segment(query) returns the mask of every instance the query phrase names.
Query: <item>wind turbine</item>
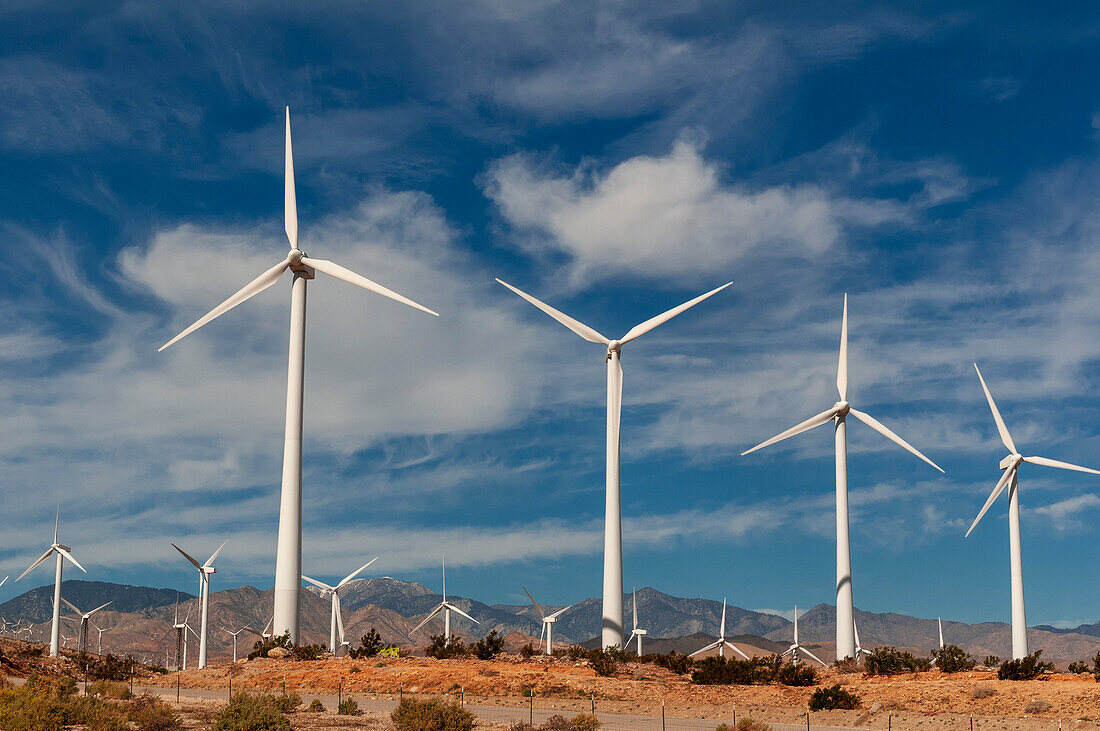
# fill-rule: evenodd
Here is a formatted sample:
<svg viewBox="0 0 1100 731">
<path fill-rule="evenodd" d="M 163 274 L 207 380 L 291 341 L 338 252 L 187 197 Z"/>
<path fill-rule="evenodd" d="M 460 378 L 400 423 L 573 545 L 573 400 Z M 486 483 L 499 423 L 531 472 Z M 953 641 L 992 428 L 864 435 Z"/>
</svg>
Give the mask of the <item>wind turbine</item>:
<svg viewBox="0 0 1100 731">
<path fill-rule="evenodd" d="M 112 603 L 112 600 L 88 612 L 83 612 L 73 604 L 62 597 L 63 602 L 79 616 L 76 618 L 65 618 L 79 623 L 78 648 L 79 652 L 86 652 L 88 628 L 90 617 L 94 614 Z"/>
<path fill-rule="evenodd" d="M 868 414 L 851 407 L 847 400 L 848 358 L 847 295 L 845 295 L 837 376 L 836 381 L 840 400 L 827 410 L 741 453 L 745 455 L 831 421 L 835 421 L 836 527 L 836 598 L 837 617 L 836 628 L 836 649 L 837 661 L 854 656 L 855 650 L 854 627 L 854 607 L 851 568 L 847 474 L 846 418 L 849 414 L 938 470 L 942 473 L 942 469 L 904 440 Z"/>
<path fill-rule="evenodd" d="M 234 632 L 224 628 L 222 629 L 233 637 L 233 662 L 237 663 L 237 643 L 239 635 L 246 630 L 255 632 L 247 625 Z"/>
<path fill-rule="evenodd" d="M 289 111 L 286 107 L 284 226 L 291 247 L 287 257 L 263 273 L 162 346 L 161 351 L 202 326 L 273 285 L 288 268 L 293 272 L 284 450 L 276 564 L 274 613 L 274 630 L 277 635 L 289 630 L 291 642 L 297 646 L 299 639 L 300 612 L 302 505 L 301 487 L 304 397 L 306 283 L 319 272 L 436 316 L 437 313 L 334 262 L 306 257 L 298 246 L 298 225 Z"/>
<path fill-rule="evenodd" d="M 795 605 L 794 616 L 794 629 L 793 644 L 785 651 L 781 653 L 781 657 L 791 656 L 792 664 L 797 665 L 799 659 L 798 654 L 800 651 L 820 664 L 827 667 L 827 664 L 821 660 L 806 648 L 800 645 L 798 634 L 798 609 Z"/>
<path fill-rule="evenodd" d="M 329 645 L 335 658 L 339 648 L 337 644 L 337 630 L 339 630 L 339 640 L 343 642 L 344 634 L 340 604 L 340 591 L 356 579 L 354 578 L 378 559 L 378 555 L 333 586 L 327 584 L 303 575 L 302 579 L 322 589 L 322 596 L 326 593 L 331 594 L 330 643 Z"/>
<path fill-rule="evenodd" d="M 186 631 L 190 629 L 187 623 L 189 618 L 190 607 L 183 623 L 178 620 L 178 597 L 177 599 L 174 614 L 173 628 L 176 633 L 176 661 L 177 667 L 186 671 L 186 652 L 187 642 Z"/>
<path fill-rule="evenodd" d="M 453 611 L 466 618 L 478 624 L 480 623 L 457 607 L 447 601 L 446 593 L 445 572 L 445 556 L 443 562 L 443 589 L 442 600 L 417 627 L 410 632 L 410 636 L 422 627 L 429 621 L 441 612 L 444 614 L 444 638 L 448 643 L 451 635 L 450 630 L 451 621 L 449 612 Z"/>
<path fill-rule="evenodd" d="M 209 599 L 209 592 L 211 576 L 218 571 L 213 566 L 214 561 L 227 543 L 227 538 L 210 557 L 206 562 L 200 565 L 195 559 L 173 543 L 171 545 L 199 571 L 199 589 L 201 600 L 201 611 L 199 645 L 199 660 L 198 665 L 199 669 L 205 668 L 207 664 L 207 634 Z"/>
<path fill-rule="evenodd" d="M 67 559 L 83 572 L 88 573 L 71 554 L 71 547 L 63 545 L 58 542 L 59 528 L 59 504 L 58 504 L 53 541 L 49 549 L 16 579 L 17 582 L 56 552 L 56 559 L 54 595 L 50 647 L 50 656 L 59 657 L 61 587 L 62 581 L 63 559 Z"/>
<path fill-rule="evenodd" d="M 853 619 L 853 626 L 855 646 L 855 650 L 854 659 L 858 662 L 867 652 L 861 646 L 858 633 L 858 627 Z"/>
<path fill-rule="evenodd" d="M 509 289 L 587 341 L 606 347 L 607 387 L 606 466 L 604 558 L 601 647 L 623 646 L 624 624 L 622 566 L 622 530 L 619 463 L 622 390 L 621 346 L 641 336 L 732 284 L 728 283 L 635 326 L 619 339 L 613 340 L 498 278 L 497 282 Z"/>
<path fill-rule="evenodd" d="M 92 622 L 92 627 L 96 629 L 98 633 L 97 644 L 97 655 L 102 655 L 102 636 L 104 632 L 110 631 L 119 626 L 118 624 L 112 626 L 107 628 L 101 628 L 96 625 Z"/>
<path fill-rule="evenodd" d="M 690 654 L 689 657 L 694 657 L 714 649 L 718 649 L 718 656 L 724 658 L 724 650 L 727 646 L 742 656 L 746 660 L 750 659 L 747 655 L 733 644 L 725 639 L 726 598 L 724 598 L 721 618 L 719 639 L 715 642 L 708 645 Z"/>
<path fill-rule="evenodd" d="M 524 590 L 542 621 L 542 630 L 540 633 L 540 648 L 542 645 L 543 635 L 546 639 L 546 655 L 552 655 L 552 628 L 558 617 L 573 606 L 573 605 L 560 609 L 548 615 L 544 611 L 540 605 L 535 601 L 529 591 L 524 586 Z"/>
<path fill-rule="evenodd" d="M 638 657 L 642 657 L 642 637 L 647 634 L 647 630 L 638 628 L 638 614 L 636 600 L 636 590 L 632 590 L 633 620 L 633 631 L 627 643 L 627 644 L 637 636 L 637 653 Z"/>
<path fill-rule="evenodd" d="M 1005 471 L 990 494 L 986 502 L 965 535 L 968 537 L 1005 487 L 1009 486 L 1009 509 L 1008 513 L 1010 545 L 1012 629 L 1012 645 L 1013 659 L 1023 659 L 1027 654 L 1026 618 L 1022 571 L 1022 554 L 1021 550 L 1018 469 L 1022 462 L 1100 475 L 1100 471 L 1038 456 L 1024 457 L 1018 451 L 976 363 L 974 365 L 1002 441 L 1010 453 L 1000 461 L 1000 469 Z"/>
</svg>

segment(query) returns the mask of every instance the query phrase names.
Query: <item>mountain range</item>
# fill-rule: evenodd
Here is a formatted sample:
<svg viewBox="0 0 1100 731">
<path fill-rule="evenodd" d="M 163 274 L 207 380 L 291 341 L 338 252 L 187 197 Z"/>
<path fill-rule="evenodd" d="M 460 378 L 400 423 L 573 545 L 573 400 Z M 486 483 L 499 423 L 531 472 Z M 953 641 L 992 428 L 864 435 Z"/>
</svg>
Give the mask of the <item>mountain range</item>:
<svg viewBox="0 0 1100 731">
<path fill-rule="evenodd" d="M 195 596 L 169 590 L 109 583 L 71 580 L 62 583 L 62 596 L 86 611 L 108 601 L 113 603 L 94 617 L 95 626 L 112 629 L 104 633 L 104 652 L 128 653 L 154 662 L 173 645 L 171 625 L 177 615 L 198 630 L 199 603 Z M 341 598 L 347 638 L 355 642 L 373 626 L 386 642 L 409 647 L 427 644 L 431 634 L 442 633 L 442 619 L 435 619 L 417 632 L 412 631 L 443 597 L 422 584 L 381 576 L 356 582 L 346 588 Z M 662 652 L 672 649 L 683 652 L 708 644 L 717 636 L 723 603 L 708 599 L 675 597 L 648 587 L 637 591 L 639 625 L 649 632 L 643 649 Z M 212 660 L 228 659 L 232 652 L 232 638 L 227 632 L 249 625 L 258 634 L 270 620 L 274 592 L 244 586 L 211 593 L 209 652 Z M 448 600 L 479 621 L 476 625 L 458 616 L 451 618 L 455 633 L 471 639 L 482 637 L 492 629 L 510 637 L 510 644 L 522 644 L 526 638 L 538 638 L 542 624 L 532 605 L 489 605 L 467 598 L 449 595 Z M 939 641 L 936 619 L 921 619 L 894 613 L 857 612 L 856 619 L 864 648 L 888 644 L 926 655 Z M 791 642 L 792 628 L 788 619 L 772 614 L 727 606 L 726 637 L 766 652 L 784 649 Z M 1066 630 L 1045 626 L 1028 628 L 1031 649 L 1042 649 L 1047 659 L 1067 661 L 1093 656 L 1100 648 L 1100 622 Z M 1010 655 L 1011 633 L 1006 623 L 943 622 L 945 640 L 979 657 Z M 0 616 L 10 622 L 29 623 L 34 641 L 47 641 L 52 610 L 52 585 L 31 590 L 0 605 Z M 555 640 L 565 643 L 589 643 L 598 633 L 601 615 L 599 598 L 590 598 L 578 603 L 561 616 L 554 628 Z M 828 653 L 833 648 L 835 609 L 823 603 L 800 615 L 800 640 L 809 647 Z M 328 642 L 331 603 L 312 587 L 302 589 L 302 634 L 305 642 Z M 256 637 L 241 634 L 238 655 L 246 655 Z M 561 605 L 542 605 L 546 612 L 561 609 Z M 73 635 L 72 624 L 64 624 L 64 633 Z M 628 632 L 633 623 L 628 611 Z"/>
</svg>

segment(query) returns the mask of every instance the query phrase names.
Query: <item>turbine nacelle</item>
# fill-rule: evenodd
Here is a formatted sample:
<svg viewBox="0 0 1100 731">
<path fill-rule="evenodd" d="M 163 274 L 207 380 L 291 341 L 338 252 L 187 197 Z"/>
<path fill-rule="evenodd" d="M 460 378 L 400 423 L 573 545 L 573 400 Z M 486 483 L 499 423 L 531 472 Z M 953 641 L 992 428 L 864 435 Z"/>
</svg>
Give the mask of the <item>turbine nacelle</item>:
<svg viewBox="0 0 1100 731">
<path fill-rule="evenodd" d="M 1017 453 L 1008 455 L 1001 460 L 998 467 L 1002 470 L 1007 470 L 1013 468 L 1023 461 L 1023 456 Z"/>
<path fill-rule="evenodd" d="M 845 400 L 841 400 L 834 404 L 835 413 L 837 418 L 844 418 L 851 410 L 850 403 Z"/>
</svg>

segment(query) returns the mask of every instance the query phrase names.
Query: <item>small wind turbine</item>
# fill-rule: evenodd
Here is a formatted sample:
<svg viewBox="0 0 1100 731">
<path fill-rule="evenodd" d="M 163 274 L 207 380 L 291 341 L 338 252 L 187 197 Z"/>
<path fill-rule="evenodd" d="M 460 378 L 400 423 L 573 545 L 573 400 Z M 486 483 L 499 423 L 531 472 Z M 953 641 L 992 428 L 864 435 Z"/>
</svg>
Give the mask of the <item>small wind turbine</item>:
<svg viewBox="0 0 1100 731">
<path fill-rule="evenodd" d="M 637 636 L 637 653 L 638 657 L 642 657 L 642 637 L 646 635 L 647 631 L 638 627 L 638 615 L 636 599 L 636 590 L 632 590 L 633 620 L 633 631 L 630 637 L 627 641 L 627 645 Z"/>
<path fill-rule="evenodd" d="M 301 490 L 304 397 L 306 283 L 319 272 L 436 316 L 435 312 L 334 262 L 306 257 L 298 246 L 298 224 L 289 112 L 286 107 L 284 192 L 284 226 L 291 248 L 285 259 L 270 268 L 162 346 L 161 351 L 207 323 L 275 284 L 287 269 L 293 272 L 284 452 L 276 564 L 274 629 L 277 634 L 289 631 L 292 644 L 298 645 L 300 618 L 299 594 L 301 582 L 302 495 Z"/>
<path fill-rule="evenodd" d="M 966 537 L 970 534 L 1005 487 L 1009 486 L 1009 509 L 1008 514 L 1010 541 L 1012 630 L 1012 645 L 1013 659 L 1022 659 L 1027 655 L 1026 616 L 1022 572 L 1022 557 L 1020 531 L 1019 489 L 1017 472 L 1021 462 L 1100 475 L 1100 471 L 1038 456 L 1024 457 L 1020 455 L 1013 441 L 980 371 L 975 363 L 975 367 L 1002 441 L 1010 453 L 1000 461 L 1000 469 L 1005 471 L 967 532 Z"/>
<path fill-rule="evenodd" d="M 64 643 L 63 647 L 67 648 L 67 644 L 68 642 L 73 640 L 75 638 L 69 636 L 61 635 L 61 637 Z"/>
<path fill-rule="evenodd" d="M 747 655 L 733 644 L 725 639 L 726 600 L 724 597 L 721 619 L 719 639 L 715 642 L 708 645 L 690 654 L 689 657 L 694 657 L 717 648 L 719 657 L 724 657 L 724 650 L 727 646 L 742 656 L 746 660 L 750 659 Z"/>
<path fill-rule="evenodd" d="M 242 632 L 246 631 L 255 632 L 247 625 L 234 632 L 224 628 L 222 629 L 233 636 L 233 662 L 237 663 L 237 645 L 238 637 Z"/>
<path fill-rule="evenodd" d="M 544 635 L 546 639 L 546 655 L 552 655 L 552 628 L 558 617 L 572 607 L 573 605 L 557 610 L 551 614 L 547 615 L 542 608 L 533 598 L 529 591 L 524 588 L 524 590 L 541 619 L 542 625 L 542 630 L 540 633 L 540 648 L 543 644 Z"/>
<path fill-rule="evenodd" d="M 331 595 L 330 642 L 329 646 L 335 658 L 339 648 L 337 644 L 337 632 L 339 632 L 339 639 L 342 643 L 344 636 L 344 630 L 341 613 L 340 602 L 340 591 L 355 580 L 355 577 L 378 559 L 377 555 L 365 564 L 333 586 L 327 584 L 303 575 L 302 579 L 322 589 L 322 598 L 326 592 Z"/>
<path fill-rule="evenodd" d="M 853 619 L 853 626 L 855 646 L 855 653 L 853 657 L 857 662 L 860 661 L 863 655 L 867 654 L 867 651 L 862 648 L 859 638 L 858 632 L 858 628 Z"/>
<path fill-rule="evenodd" d="M 497 282 L 506 287 L 587 341 L 606 346 L 607 386 L 606 469 L 604 559 L 601 647 L 623 647 L 625 620 L 623 606 L 622 556 L 622 530 L 619 463 L 622 390 L 621 346 L 648 332 L 732 284 L 728 283 L 635 326 L 619 339 L 613 340 L 498 278 Z"/>
<path fill-rule="evenodd" d="M 837 612 L 836 635 L 836 660 L 854 657 L 855 648 L 854 631 L 854 610 L 850 552 L 847 465 L 846 417 L 850 414 L 870 427 L 941 472 L 941 468 L 897 435 L 868 414 L 853 408 L 847 400 L 848 358 L 847 295 L 845 295 L 837 376 L 837 384 L 840 400 L 827 410 L 741 453 L 745 455 L 831 421 L 835 421 L 836 509 L 836 553 L 837 561 L 836 580 Z"/>
<path fill-rule="evenodd" d="M 437 605 L 419 625 L 410 632 L 410 636 L 422 627 L 433 618 L 442 612 L 444 616 L 444 639 L 449 642 L 451 634 L 450 627 L 451 623 L 450 612 L 452 611 L 476 623 L 480 623 L 457 607 L 447 601 L 445 577 L 445 556 L 443 562 L 443 591 L 441 603 Z"/>
<path fill-rule="evenodd" d="M 181 623 L 178 618 L 178 598 L 175 606 L 173 628 L 176 634 L 176 663 L 178 668 L 186 670 L 186 645 L 187 643 L 186 632 L 189 628 L 187 622 L 189 618 L 190 609 L 189 607 L 185 620 Z"/>
<path fill-rule="evenodd" d="M 790 656 L 793 665 L 797 665 L 799 660 L 798 655 L 800 651 L 827 668 L 827 664 L 821 660 L 806 648 L 800 645 L 798 634 L 798 609 L 795 605 L 794 616 L 794 629 L 793 644 L 785 651 L 781 653 L 781 657 Z"/>
<path fill-rule="evenodd" d="M 60 612 L 63 559 L 67 559 L 82 571 L 87 572 L 70 553 L 71 547 L 59 544 L 59 504 L 58 504 L 53 541 L 50 548 L 16 579 L 17 582 L 56 552 L 56 559 L 54 595 L 50 647 L 50 656 L 55 657 L 59 656 Z"/>
<path fill-rule="evenodd" d="M 73 604 L 62 597 L 63 602 L 78 615 L 78 618 L 66 618 L 79 623 L 79 635 L 78 650 L 81 652 L 86 652 L 87 644 L 88 624 L 91 616 L 112 603 L 112 600 L 88 612 L 83 612 Z"/>
<path fill-rule="evenodd" d="M 101 628 L 93 623 L 92 622 L 92 627 L 96 629 L 98 633 L 97 644 L 97 655 L 102 655 L 102 636 L 104 632 L 109 632 L 120 625 L 117 624 L 107 628 Z"/>
<path fill-rule="evenodd" d="M 209 599 L 209 593 L 211 576 L 218 571 L 212 564 L 228 541 L 227 538 L 210 557 L 206 562 L 200 565 L 195 559 L 173 543 L 171 545 L 199 571 L 199 587 L 201 602 L 201 611 L 199 643 L 199 660 L 198 665 L 199 669 L 205 668 L 207 664 L 207 635 Z"/>
</svg>

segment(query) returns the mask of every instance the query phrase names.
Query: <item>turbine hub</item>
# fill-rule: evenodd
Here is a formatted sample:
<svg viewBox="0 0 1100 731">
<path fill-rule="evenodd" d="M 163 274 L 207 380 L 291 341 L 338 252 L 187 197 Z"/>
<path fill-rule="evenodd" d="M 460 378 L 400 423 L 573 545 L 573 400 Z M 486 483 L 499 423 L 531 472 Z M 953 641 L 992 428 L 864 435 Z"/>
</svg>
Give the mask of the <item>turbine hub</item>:
<svg viewBox="0 0 1100 731">
<path fill-rule="evenodd" d="M 1008 470 L 1023 461 L 1023 456 L 1017 453 L 1008 455 L 1002 459 L 999 466 L 1001 470 Z"/>
<path fill-rule="evenodd" d="M 304 253 L 300 250 L 296 249 L 292 249 L 289 253 L 287 258 L 291 265 L 292 266 L 300 266 Z"/>
<path fill-rule="evenodd" d="M 835 407 L 839 412 L 838 416 L 846 416 L 850 411 L 850 404 L 845 400 L 836 402 Z"/>
<path fill-rule="evenodd" d="M 622 343 L 618 340 L 613 340 L 608 343 L 607 360 L 610 360 L 612 356 L 612 353 L 617 353 L 621 354 L 621 347 Z"/>
</svg>

